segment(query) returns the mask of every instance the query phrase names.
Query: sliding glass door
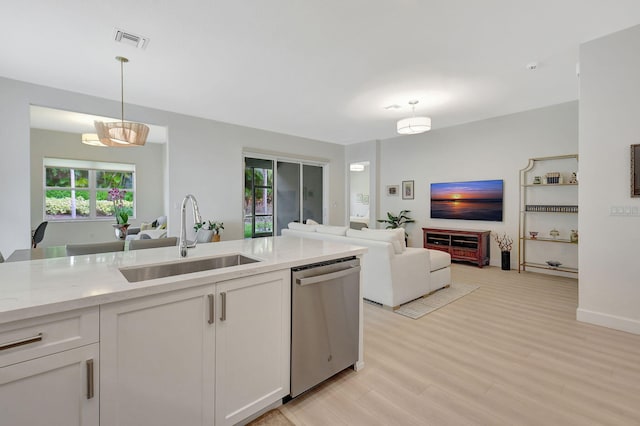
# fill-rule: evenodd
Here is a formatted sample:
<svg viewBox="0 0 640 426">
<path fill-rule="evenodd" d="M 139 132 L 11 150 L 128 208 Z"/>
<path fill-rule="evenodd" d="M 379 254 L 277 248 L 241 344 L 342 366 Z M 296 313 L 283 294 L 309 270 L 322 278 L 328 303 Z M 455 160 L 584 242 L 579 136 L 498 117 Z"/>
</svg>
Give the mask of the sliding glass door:
<svg viewBox="0 0 640 426">
<path fill-rule="evenodd" d="M 277 204 L 277 235 L 281 234 L 280 230 L 286 228 L 288 223 L 295 222 L 300 220 L 300 210 L 301 206 L 300 201 L 300 184 L 301 180 L 300 167 L 300 163 L 294 163 L 278 161 L 277 166 L 277 190 L 276 194 Z"/>
<path fill-rule="evenodd" d="M 323 166 L 307 165 L 306 163 L 303 167 L 303 198 L 302 202 L 303 216 L 301 219 L 306 222 L 307 219 L 311 219 L 319 223 L 323 222 Z"/>
<path fill-rule="evenodd" d="M 309 218 L 319 223 L 323 223 L 323 210 L 324 190 L 323 181 L 324 169 L 323 165 L 313 164 L 306 164 L 302 161 L 245 157 L 245 183 L 244 210 L 245 238 L 250 238 L 275 235 L 281 235 L 281 229 L 285 229 L 290 222 L 299 222 L 304 223 Z"/>
<path fill-rule="evenodd" d="M 274 182 L 273 161 L 246 157 L 245 162 L 244 214 L 244 237 L 249 238 L 269 236 L 273 235 L 273 226 L 274 222 L 273 214 L 274 210 L 273 189 Z"/>
</svg>

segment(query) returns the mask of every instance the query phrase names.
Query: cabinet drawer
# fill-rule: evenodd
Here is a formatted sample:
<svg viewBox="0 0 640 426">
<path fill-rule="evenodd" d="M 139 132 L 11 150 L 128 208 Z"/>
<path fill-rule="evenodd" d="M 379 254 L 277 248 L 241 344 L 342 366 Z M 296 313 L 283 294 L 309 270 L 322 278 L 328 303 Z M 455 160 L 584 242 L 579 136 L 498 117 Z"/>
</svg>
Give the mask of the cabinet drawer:
<svg viewBox="0 0 640 426">
<path fill-rule="evenodd" d="M 71 311 L 23 320 L 0 325 L 0 367 L 5 366 L 35 358 L 97 342 L 99 338 L 99 311 L 98 307 Z"/>
</svg>

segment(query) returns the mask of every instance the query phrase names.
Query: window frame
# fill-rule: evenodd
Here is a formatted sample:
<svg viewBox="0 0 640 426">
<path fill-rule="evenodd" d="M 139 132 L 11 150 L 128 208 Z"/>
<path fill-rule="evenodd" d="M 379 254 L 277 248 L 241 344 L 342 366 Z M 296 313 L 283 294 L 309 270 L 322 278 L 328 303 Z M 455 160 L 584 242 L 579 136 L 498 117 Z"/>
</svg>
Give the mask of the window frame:
<svg viewBox="0 0 640 426">
<path fill-rule="evenodd" d="M 44 221 L 63 223 L 83 222 L 96 221 L 100 222 L 107 221 L 113 221 L 116 216 L 97 216 L 97 193 L 101 191 L 108 191 L 109 188 L 98 188 L 97 183 L 97 172 L 118 172 L 131 173 L 132 179 L 131 188 L 121 188 L 132 194 L 133 199 L 132 214 L 129 219 L 135 219 L 137 207 L 136 168 L 136 164 L 124 163 L 103 162 L 88 160 L 66 159 L 47 157 L 43 158 L 42 195 L 42 217 Z M 85 191 L 89 193 L 89 216 L 83 216 L 58 218 L 47 216 L 47 204 L 46 206 L 47 192 L 50 190 L 56 190 Z M 88 171 L 88 187 L 71 187 L 47 186 L 47 168 L 64 168 L 72 170 L 84 170 Z"/>
</svg>

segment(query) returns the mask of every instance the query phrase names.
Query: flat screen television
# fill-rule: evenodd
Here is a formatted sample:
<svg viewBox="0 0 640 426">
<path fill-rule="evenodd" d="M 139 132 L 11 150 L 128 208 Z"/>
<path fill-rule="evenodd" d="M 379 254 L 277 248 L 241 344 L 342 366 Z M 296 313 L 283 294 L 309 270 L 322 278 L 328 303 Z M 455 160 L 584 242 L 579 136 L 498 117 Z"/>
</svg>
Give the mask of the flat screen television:
<svg viewBox="0 0 640 426">
<path fill-rule="evenodd" d="M 483 180 L 479 181 L 436 183 L 431 183 L 431 219 L 454 219 L 488 221 L 503 221 L 503 180 Z"/>
</svg>

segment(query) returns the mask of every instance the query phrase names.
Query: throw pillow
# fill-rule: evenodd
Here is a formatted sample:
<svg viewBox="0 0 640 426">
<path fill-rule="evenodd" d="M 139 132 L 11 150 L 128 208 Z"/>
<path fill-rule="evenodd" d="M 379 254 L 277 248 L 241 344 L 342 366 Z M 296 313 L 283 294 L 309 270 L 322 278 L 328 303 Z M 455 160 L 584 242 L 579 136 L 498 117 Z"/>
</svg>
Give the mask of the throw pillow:
<svg viewBox="0 0 640 426">
<path fill-rule="evenodd" d="M 317 225 L 311 225 L 303 224 L 296 222 L 290 222 L 288 225 L 288 229 L 306 232 L 316 232 Z"/>
</svg>

